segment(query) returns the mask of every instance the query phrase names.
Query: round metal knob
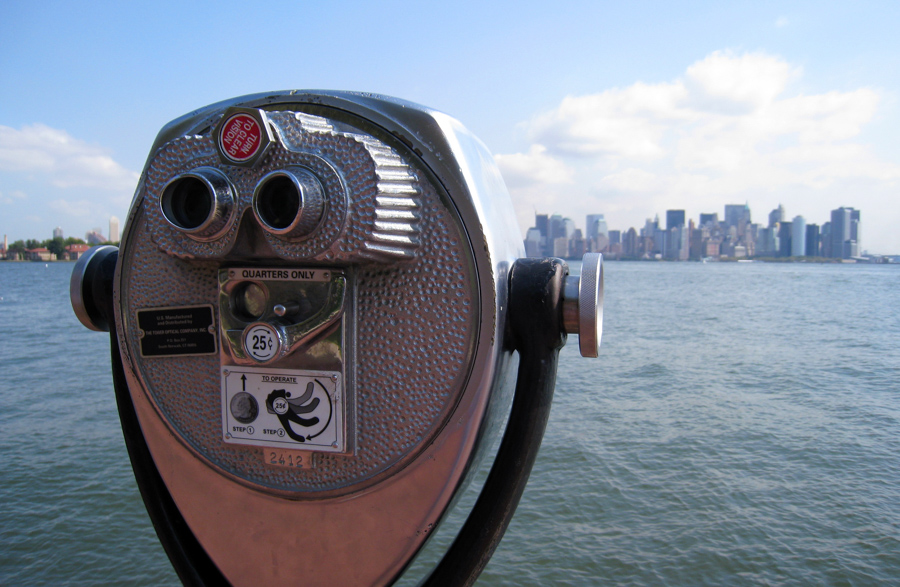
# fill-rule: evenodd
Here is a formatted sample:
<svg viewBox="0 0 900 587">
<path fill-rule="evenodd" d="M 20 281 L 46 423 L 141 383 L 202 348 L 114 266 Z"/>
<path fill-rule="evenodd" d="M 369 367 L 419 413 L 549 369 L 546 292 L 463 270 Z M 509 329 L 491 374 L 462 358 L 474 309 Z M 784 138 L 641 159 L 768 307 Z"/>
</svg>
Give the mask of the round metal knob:
<svg viewBox="0 0 900 587">
<path fill-rule="evenodd" d="M 563 323 L 566 334 L 579 334 L 579 348 L 582 356 L 593 358 L 598 356 L 602 333 L 603 303 L 603 278 L 602 255 L 598 253 L 586 253 L 583 259 L 580 276 L 567 276 L 563 293 Z"/>
<path fill-rule="evenodd" d="M 109 331 L 111 327 L 110 318 L 106 314 L 107 303 L 112 299 L 113 280 L 118 252 L 118 248 L 110 245 L 94 246 L 79 257 L 70 279 L 70 298 L 75 315 L 82 324 L 89 329 L 97 331 Z"/>
</svg>

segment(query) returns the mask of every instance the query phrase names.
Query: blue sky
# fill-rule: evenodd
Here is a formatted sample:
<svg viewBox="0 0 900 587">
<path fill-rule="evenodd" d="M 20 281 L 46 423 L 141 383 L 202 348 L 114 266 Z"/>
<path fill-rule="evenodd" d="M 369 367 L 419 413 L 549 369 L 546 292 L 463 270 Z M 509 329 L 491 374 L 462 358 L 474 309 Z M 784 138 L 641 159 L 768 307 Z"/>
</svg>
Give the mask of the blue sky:
<svg viewBox="0 0 900 587">
<path fill-rule="evenodd" d="M 900 136 L 900 3 L 892 2 L 629 2 L 456 2 L 214 3 L 36 2 L 7 0 L 0 7 L 0 232 L 11 239 L 49 238 L 55 225 L 80 238 L 92 227 L 106 228 L 109 215 L 125 218 L 137 179 L 156 133 L 167 121 L 211 102 L 265 90 L 321 88 L 378 92 L 425 104 L 456 116 L 494 152 L 511 192 L 523 230 L 532 224 L 534 211 L 568 215 L 582 228 L 586 213 L 605 213 L 610 228 L 642 227 L 645 219 L 675 207 L 696 219 L 700 212 L 722 212 L 725 204 L 748 202 L 756 222 L 765 222 L 769 211 L 781 203 L 789 214 L 821 225 L 832 208 L 849 205 L 862 210 L 863 248 L 875 253 L 900 253 L 900 150 L 896 137 Z"/>
</svg>

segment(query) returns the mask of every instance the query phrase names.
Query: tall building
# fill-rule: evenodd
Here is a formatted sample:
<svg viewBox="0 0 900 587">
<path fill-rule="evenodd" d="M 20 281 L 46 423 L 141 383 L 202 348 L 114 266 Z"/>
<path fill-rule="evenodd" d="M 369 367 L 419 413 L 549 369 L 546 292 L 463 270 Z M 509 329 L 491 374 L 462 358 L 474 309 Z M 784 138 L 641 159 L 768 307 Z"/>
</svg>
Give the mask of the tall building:
<svg viewBox="0 0 900 587">
<path fill-rule="evenodd" d="M 860 211 L 850 208 L 842 207 L 831 212 L 831 256 L 835 258 L 841 258 L 845 259 L 860 256 Z"/>
<path fill-rule="evenodd" d="M 729 226 L 734 226 L 738 228 L 738 235 L 743 235 L 746 226 L 751 223 L 751 215 L 749 205 L 745 203 L 744 205 L 725 205 L 725 224 Z"/>
<path fill-rule="evenodd" d="M 582 231 L 579 229 L 575 229 L 573 235 L 568 241 L 569 247 L 567 258 L 580 259 L 584 256 L 585 250 L 585 240 Z"/>
<path fill-rule="evenodd" d="M 113 215 L 109 220 L 109 241 L 111 242 L 118 243 L 120 239 L 119 236 L 119 219 Z"/>
<path fill-rule="evenodd" d="M 806 227 L 806 256 L 822 256 L 820 251 L 819 242 L 819 226 L 815 224 L 808 224 Z"/>
<path fill-rule="evenodd" d="M 771 211 L 769 215 L 769 223 L 767 227 L 772 228 L 785 219 L 785 212 L 783 206 L 779 204 L 779 207 Z"/>
<path fill-rule="evenodd" d="M 541 236 L 545 238 L 549 237 L 549 219 L 548 215 L 544 214 L 535 214 L 535 226 L 538 230 Z"/>
<path fill-rule="evenodd" d="M 638 234 L 635 228 L 631 227 L 625 234 L 623 238 L 623 254 L 625 257 L 632 258 L 639 256 L 638 247 Z"/>
<path fill-rule="evenodd" d="M 689 254 L 690 234 L 688 227 L 682 225 L 678 225 L 671 228 L 667 231 L 668 235 L 668 244 L 664 256 L 670 259 L 683 261 L 688 259 Z"/>
<path fill-rule="evenodd" d="M 100 228 L 95 228 L 87 233 L 86 234 L 85 239 L 89 245 L 96 245 L 101 244 L 107 240 L 102 234 Z"/>
<path fill-rule="evenodd" d="M 569 248 L 569 242 L 567 238 L 563 237 L 559 237 L 552 240 L 552 251 L 551 256 L 559 258 L 564 258 L 568 256 Z"/>
<path fill-rule="evenodd" d="M 595 239 L 601 234 L 606 235 L 608 231 L 607 225 L 603 214 L 588 214 L 586 217 L 586 238 L 591 239 Z"/>
<path fill-rule="evenodd" d="M 667 210 L 666 215 L 666 230 L 669 231 L 674 228 L 680 226 L 685 226 L 686 222 L 684 210 Z"/>
<path fill-rule="evenodd" d="M 663 258 L 668 258 L 669 244 L 669 233 L 665 230 L 657 227 L 653 235 L 653 253 L 658 253 Z"/>
<path fill-rule="evenodd" d="M 829 258 L 833 257 L 832 252 L 831 229 L 831 221 L 824 223 L 821 228 L 820 236 L 821 248 L 821 256 Z"/>
<path fill-rule="evenodd" d="M 792 227 L 791 222 L 785 222 L 783 221 L 779 223 L 778 237 L 779 241 L 778 252 L 777 256 L 782 257 L 787 257 L 791 256 L 792 250 Z"/>
<path fill-rule="evenodd" d="M 549 219 L 549 223 L 548 242 L 551 242 L 558 238 L 562 238 L 566 236 L 565 231 L 565 225 L 563 217 L 558 214 L 553 214 Z"/>
<path fill-rule="evenodd" d="M 791 226 L 791 256 L 797 257 L 806 256 L 806 226 L 805 219 L 801 216 L 797 215 L 792 221 Z"/>
<path fill-rule="evenodd" d="M 543 257 L 542 237 L 539 230 L 536 227 L 528 228 L 524 242 L 526 254 L 527 257 Z"/>
<path fill-rule="evenodd" d="M 55 227 L 53 231 L 53 237 L 54 239 L 59 238 L 64 238 L 63 228 L 59 227 Z"/>
<path fill-rule="evenodd" d="M 701 213 L 699 217 L 699 222 L 700 226 L 714 225 L 718 224 L 718 214 L 716 213 L 704 214 L 706 213 Z"/>
<path fill-rule="evenodd" d="M 574 221 L 567 217 L 563 219 L 563 236 L 568 240 L 575 238 L 576 228 Z"/>
<path fill-rule="evenodd" d="M 765 227 L 760 227 L 757 234 L 756 254 L 762 256 L 772 256 L 772 240 L 770 234 L 772 229 Z"/>
</svg>

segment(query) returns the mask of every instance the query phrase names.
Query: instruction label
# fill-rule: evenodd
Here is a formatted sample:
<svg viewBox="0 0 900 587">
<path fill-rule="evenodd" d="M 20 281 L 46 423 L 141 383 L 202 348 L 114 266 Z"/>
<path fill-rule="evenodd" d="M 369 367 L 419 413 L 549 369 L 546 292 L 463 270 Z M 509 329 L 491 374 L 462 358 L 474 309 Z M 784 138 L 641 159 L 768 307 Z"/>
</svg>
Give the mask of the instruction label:
<svg viewBox="0 0 900 587">
<path fill-rule="evenodd" d="M 341 374 L 337 372 L 266 369 L 238 366 L 222 367 L 222 417 L 224 442 L 278 448 L 327 452 L 342 452 L 346 450 L 344 423 L 344 402 Z"/>
</svg>

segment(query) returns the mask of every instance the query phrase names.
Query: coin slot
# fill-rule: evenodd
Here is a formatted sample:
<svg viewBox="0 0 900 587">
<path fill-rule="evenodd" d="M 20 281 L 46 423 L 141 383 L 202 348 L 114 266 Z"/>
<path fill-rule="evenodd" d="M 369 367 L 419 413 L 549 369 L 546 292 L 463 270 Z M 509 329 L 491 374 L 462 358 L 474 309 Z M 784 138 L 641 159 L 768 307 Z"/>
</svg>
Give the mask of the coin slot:
<svg viewBox="0 0 900 587">
<path fill-rule="evenodd" d="M 236 317 L 250 323 L 260 318 L 265 312 L 267 305 L 268 297 L 264 288 L 255 282 L 245 282 L 240 284 L 233 290 L 232 297 L 232 306 Z"/>
</svg>

